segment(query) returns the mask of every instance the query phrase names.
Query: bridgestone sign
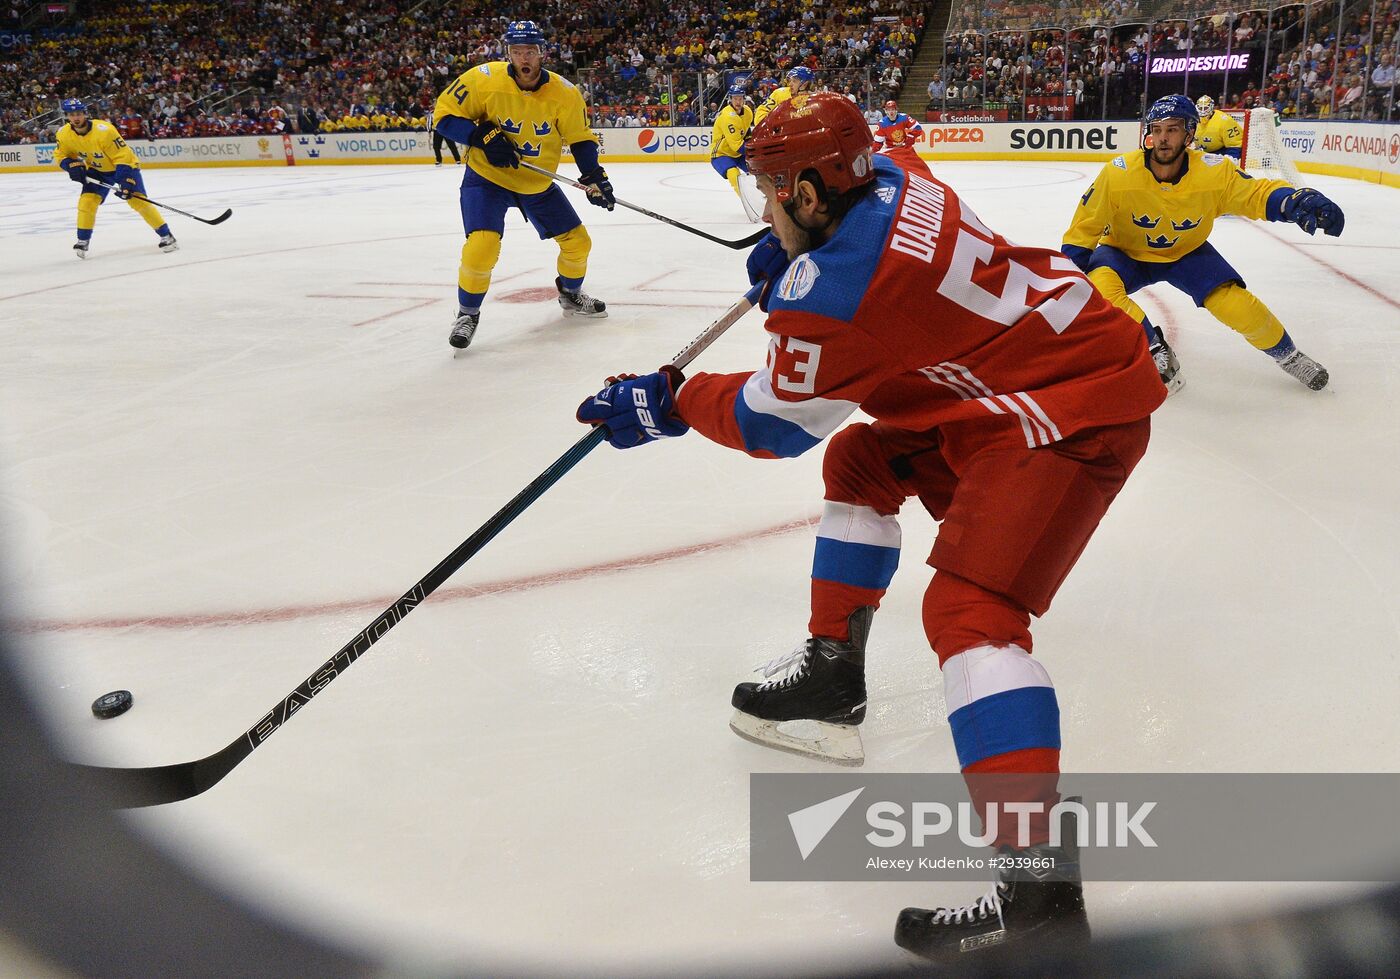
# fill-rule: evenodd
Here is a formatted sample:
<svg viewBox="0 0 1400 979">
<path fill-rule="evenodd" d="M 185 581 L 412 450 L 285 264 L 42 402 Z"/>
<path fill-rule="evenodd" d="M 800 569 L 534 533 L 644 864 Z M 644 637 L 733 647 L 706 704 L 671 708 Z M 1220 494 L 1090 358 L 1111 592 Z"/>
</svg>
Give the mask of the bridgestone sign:
<svg viewBox="0 0 1400 979">
<path fill-rule="evenodd" d="M 1222 73 L 1228 71 L 1248 71 L 1250 59 L 1250 51 L 1242 51 L 1233 53 L 1203 53 L 1195 55 L 1177 57 L 1169 56 L 1155 56 L 1151 59 L 1149 73 L 1156 75 L 1171 75 L 1193 73 Z"/>
</svg>

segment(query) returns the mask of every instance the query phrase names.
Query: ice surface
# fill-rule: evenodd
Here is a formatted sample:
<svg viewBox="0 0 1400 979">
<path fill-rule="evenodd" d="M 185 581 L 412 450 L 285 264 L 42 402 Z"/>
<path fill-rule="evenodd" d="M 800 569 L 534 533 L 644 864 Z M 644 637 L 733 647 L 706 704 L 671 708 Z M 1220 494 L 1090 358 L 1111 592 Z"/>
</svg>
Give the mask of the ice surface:
<svg viewBox="0 0 1400 979">
<path fill-rule="evenodd" d="M 595 243 L 586 289 L 609 303 L 610 319 L 563 321 L 551 294 L 556 250 L 513 215 L 475 344 L 455 360 L 448 345 L 460 235 L 454 167 L 152 170 L 150 194 L 189 211 L 235 215 L 216 229 L 170 217 L 182 250 L 166 257 L 137 216 L 114 199 L 101 209 L 88 262 L 71 257 L 75 188 L 58 173 L 5 177 L 0 219 L 0 510 L 10 536 L 0 587 L 31 629 L 24 667 L 56 733 L 74 758 L 144 766 L 201 757 L 238 736 L 580 436 L 572 411 L 610 373 L 661 365 L 744 291 L 744 257 L 627 211 L 579 206 Z M 756 462 L 693 437 L 624 454 L 601 448 L 223 782 L 202 797 L 130 817 L 227 887 L 364 948 L 527 959 L 540 964 L 689 968 L 894 960 L 893 917 L 903 905 L 969 900 L 983 885 L 755 884 L 747 880 L 748 773 L 827 769 L 743 742 L 727 730 L 731 686 L 804 637 L 812 521 L 821 508 L 820 452 L 789 462 Z M 1397 190 L 1317 177 L 1349 215 L 1344 239 L 1310 239 L 1294 227 L 1222 220 L 1212 240 L 1333 378 L 1327 391 L 1312 394 L 1179 293 L 1159 286 L 1141 300 L 1180 353 L 1187 386 L 1155 415 L 1152 446 L 1036 634 L 1036 654 L 1056 678 L 1068 771 L 1394 771 L 1400 742 L 1400 412 Z M 872 632 L 867 771 L 955 771 L 937 671 L 917 615 L 934 524 L 906 507 L 904 563 Z M 1056 244 L 1095 166 L 1072 164 L 937 163 L 988 225 L 1023 243 Z M 1347 890 L 1339 885 L 1088 885 L 1100 933 L 1315 899 Z M 704 164 L 611 166 L 619 195 L 733 239 L 752 231 L 730 190 Z M 694 365 L 728 372 L 761 366 L 767 341 L 755 312 Z M 91 718 L 90 700 L 117 687 L 133 690 L 137 706 L 116 722 Z"/>
</svg>

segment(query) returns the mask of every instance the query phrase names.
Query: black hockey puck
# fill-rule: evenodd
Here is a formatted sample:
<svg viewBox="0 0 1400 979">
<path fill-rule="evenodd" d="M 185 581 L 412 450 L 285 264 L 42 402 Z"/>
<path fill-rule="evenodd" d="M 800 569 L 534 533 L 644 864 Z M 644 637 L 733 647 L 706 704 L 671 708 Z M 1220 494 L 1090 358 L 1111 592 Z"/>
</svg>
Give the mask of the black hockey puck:
<svg viewBox="0 0 1400 979">
<path fill-rule="evenodd" d="M 128 690 L 117 690 L 103 695 L 94 701 L 91 708 L 94 715 L 101 719 L 110 719 L 121 715 L 131 708 L 133 701 L 133 695 Z"/>
</svg>

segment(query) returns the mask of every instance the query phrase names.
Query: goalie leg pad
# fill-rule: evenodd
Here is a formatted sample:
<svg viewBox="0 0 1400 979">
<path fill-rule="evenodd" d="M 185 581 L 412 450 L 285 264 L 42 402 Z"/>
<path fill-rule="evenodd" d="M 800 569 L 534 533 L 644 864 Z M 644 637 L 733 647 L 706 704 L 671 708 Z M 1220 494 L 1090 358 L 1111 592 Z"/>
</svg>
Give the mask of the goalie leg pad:
<svg viewBox="0 0 1400 979">
<path fill-rule="evenodd" d="M 1232 283 L 1227 283 L 1216 288 L 1205 298 L 1204 307 L 1220 321 L 1240 334 L 1256 349 L 1267 350 L 1277 347 L 1286 335 L 1285 328 L 1273 313 L 1255 296 L 1242 286 Z"/>
</svg>

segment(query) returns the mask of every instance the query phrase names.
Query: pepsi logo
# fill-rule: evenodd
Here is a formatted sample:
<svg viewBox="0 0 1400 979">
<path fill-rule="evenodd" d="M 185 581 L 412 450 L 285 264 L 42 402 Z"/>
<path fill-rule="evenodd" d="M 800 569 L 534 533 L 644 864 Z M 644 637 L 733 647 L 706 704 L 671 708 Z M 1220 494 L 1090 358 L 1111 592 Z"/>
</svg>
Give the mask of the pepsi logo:
<svg viewBox="0 0 1400 979">
<path fill-rule="evenodd" d="M 644 128 L 639 133 L 637 139 L 638 145 L 644 153 L 655 153 L 660 149 L 661 141 L 657 133 L 652 128 Z"/>
</svg>

